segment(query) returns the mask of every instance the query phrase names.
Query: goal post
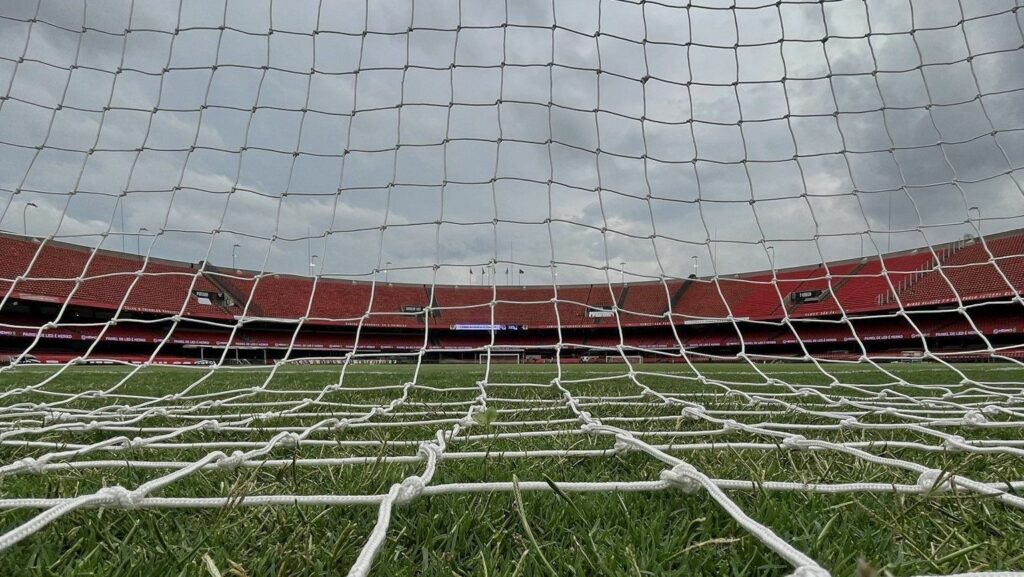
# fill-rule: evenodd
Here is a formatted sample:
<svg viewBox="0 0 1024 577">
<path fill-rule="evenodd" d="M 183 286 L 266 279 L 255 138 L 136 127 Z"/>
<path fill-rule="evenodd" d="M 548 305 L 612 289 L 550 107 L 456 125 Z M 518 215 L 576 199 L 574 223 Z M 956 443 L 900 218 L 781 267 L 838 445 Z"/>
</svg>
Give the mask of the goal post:
<svg viewBox="0 0 1024 577">
<path fill-rule="evenodd" d="M 522 364 L 522 353 L 510 353 L 504 352 L 502 353 L 490 353 L 492 354 L 482 353 L 478 354 L 477 359 L 478 364 Z"/>
<path fill-rule="evenodd" d="M 644 356 L 637 354 L 626 355 L 608 354 L 604 356 L 604 364 L 624 364 L 628 362 L 630 364 L 643 364 L 644 360 Z"/>
</svg>

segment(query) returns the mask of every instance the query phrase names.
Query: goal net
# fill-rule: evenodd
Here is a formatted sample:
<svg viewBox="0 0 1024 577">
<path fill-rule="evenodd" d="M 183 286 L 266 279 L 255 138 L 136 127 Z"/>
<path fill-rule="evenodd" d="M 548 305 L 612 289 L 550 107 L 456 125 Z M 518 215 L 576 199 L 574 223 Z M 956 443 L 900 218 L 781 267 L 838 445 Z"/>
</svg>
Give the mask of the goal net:
<svg viewBox="0 0 1024 577">
<path fill-rule="evenodd" d="M 1024 298 L 1024 36 L 1018 2 L 878 0 L 644 2 L 393 0 L 37 2 L 0 3 L 0 573 L 17 574 L 30 562 L 64 570 L 102 545 L 110 572 L 144 562 L 132 552 L 177 546 L 192 564 L 202 515 L 216 509 L 226 527 L 261 527 L 257 510 L 278 512 L 288 538 L 248 530 L 195 561 L 214 574 L 350 569 L 352 575 L 412 573 L 440 561 L 463 574 L 486 574 L 498 565 L 528 574 L 716 572 L 742 558 L 772 575 L 850 574 L 855 556 L 897 574 L 1022 570 L 1017 516 L 1024 505 Z M 518 533 L 468 537 L 460 511 L 505 517 L 516 508 Z M 664 546 L 591 535 L 588 566 L 576 566 L 574 536 L 615 523 L 624 535 L 664 535 Z M 455 543 L 447 553 L 425 536 L 443 525 Z M 344 526 L 319 526 L 318 506 Z M 932 518 L 935 531 L 905 525 Z M 52 538 L 82 530 L 78 543 Z M 175 522 L 157 527 L 153 509 Z M 865 525 L 887 536 L 864 539 Z"/>
<path fill-rule="evenodd" d="M 605 355 L 605 363 L 618 363 L 641 364 L 643 363 L 643 355 Z"/>
<path fill-rule="evenodd" d="M 511 364 L 521 364 L 521 355 L 518 353 L 492 353 L 490 354 L 485 353 L 477 355 L 478 364 L 496 363 Z"/>
</svg>

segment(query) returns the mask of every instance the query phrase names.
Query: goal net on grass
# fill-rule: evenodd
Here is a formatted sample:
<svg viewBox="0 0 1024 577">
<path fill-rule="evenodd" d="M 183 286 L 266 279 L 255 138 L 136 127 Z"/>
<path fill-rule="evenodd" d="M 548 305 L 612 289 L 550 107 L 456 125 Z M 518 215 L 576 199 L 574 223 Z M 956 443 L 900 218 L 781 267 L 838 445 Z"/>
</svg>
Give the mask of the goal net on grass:
<svg viewBox="0 0 1024 577">
<path fill-rule="evenodd" d="M 991 431 L 1021 431 L 1024 198 L 1020 174 L 1024 111 L 1023 35 L 1016 2 L 865 0 L 703 2 L 398 0 L 387 2 L 40 2 L 0 5 L 0 356 L 2 477 L 139 469 L 148 481 L 45 496 L 4 490 L 0 510 L 38 509 L 32 517 L 5 517 L 0 551 L 20 547 L 66 515 L 93 508 L 201 508 L 312 505 L 379 508 L 379 515 L 350 571 L 366 575 L 393 530 L 394 508 L 426 495 L 552 490 L 543 478 L 491 483 L 432 482 L 475 428 L 510 422 L 490 431 L 494 440 L 592 436 L 599 451 L 565 448 L 542 455 L 596 459 L 638 452 L 664 467 L 658 478 L 575 479 L 558 486 L 565 493 L 676 490 L 705 493 L 738 526 L 802 577 L 837 571 L 736 504 L 733 491 L 930 494 L 939 490 L 986 496 L 1002 507 L 1021 508 L 1024 477 L 976 477 L 936 468 L 933 451 L 1021 457 L 1024 439 Z M 365 465 L 346 453 L 346 435 L 413 425 L 431 428 L 402 454 L 376 457 L 422 465 L 381 494 L 160 495 L 162 490 L 216 470 L 253 467 Z M 812 451 L 881 470 L 869 479 L 721 478 L 693 463 L 698 452 L 730 449 L 738 451 Z M 470 352 L 487 365 L 469 379 L 472 397 L 455 402 L 429 397 L 447 382 L 421 365 L 447 348 Z M 411 369 L 378 388 L 394 395 L 369 407 L 345 399 L 369 386 L 359 364 L 396 361 Z M 551 377 L 496 364 L 512 355 L 491 352 L 514 338 L 514 346 L 553 358 Z M 332 380 L 313 391 L 284 385 L 290 365 L 314 365 Z M 599 375 L 569 366 L 592 350 L 621 365 Z M 280 458 L 338 438 L 338 452 L 330 457 Z M 124 366 L 88 379 L 75 366 L 97 360 Z M 923 359 L 922 383 L 889 361 Z M 173 389 L 141 387 L 159 363 Z M 234 373 L 255 375 L 245 387 L 210 388 Z M 460 459 L 526 458 L 499 450 L 459 455 Z M 193 462 L 170 460 L 171 447 L 203 450 Z M 531 417 L 552 407 L 532 390 L 549 390 L 560 416 Z M 960 363 L 980 360 L 1003 362 L 991 371 Z M 913 440 L 891 440 L 890 431 L 920 435 Z M 659 416 L 631 417 L 638 404 Z M 218 439 L 225 430 L 245 446 Z"/>
<path fill-rule="evenodd" d="M 518 353 L 483 353 L 478 355 L 477 360 L 478 364 L 494 363 L 513 364 L 521 364 L 521 355 Z"/>
</svg>

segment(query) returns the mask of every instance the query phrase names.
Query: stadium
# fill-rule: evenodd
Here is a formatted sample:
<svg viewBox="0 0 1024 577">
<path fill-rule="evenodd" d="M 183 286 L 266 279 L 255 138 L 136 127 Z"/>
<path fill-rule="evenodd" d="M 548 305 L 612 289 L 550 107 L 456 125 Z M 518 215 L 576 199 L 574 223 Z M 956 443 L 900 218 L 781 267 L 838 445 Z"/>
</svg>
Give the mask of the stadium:
<svg viewBox="0 0 1024 577">
<path fill-rule="evenodd" d="M 632 362 L 640 363 L 736 361 L 740 352 L 756 362 L 819 359 L 857 361 L 866 356 L 882 360 L 980 361 L 1022 359 L 1024 323 L 1018 295 L 1024 284 L 1024 230 L 998 234 L 877 257 L 729 276 L 613 284 L 530 286 L 456 286 L 379 283 L 285 275 L 155 259 L 12 236 L 0 237 L 5 255 L 2 290 L 6 291 L 4 349 L 13 362 L 23 350 L 41 363 L 100 362 L 167 364 L 227 363 L 272 364 L 277 362 L 344 363 L 349 352 L 381 362 Z"/>
<path fill-rule="evenodd" d="M 1016 0 L 666 0 L 100 1 L 15 0 L 0 3 L 0 575 L 491 575 L 1024 576 L 1024 17 Z"/>
</svg>

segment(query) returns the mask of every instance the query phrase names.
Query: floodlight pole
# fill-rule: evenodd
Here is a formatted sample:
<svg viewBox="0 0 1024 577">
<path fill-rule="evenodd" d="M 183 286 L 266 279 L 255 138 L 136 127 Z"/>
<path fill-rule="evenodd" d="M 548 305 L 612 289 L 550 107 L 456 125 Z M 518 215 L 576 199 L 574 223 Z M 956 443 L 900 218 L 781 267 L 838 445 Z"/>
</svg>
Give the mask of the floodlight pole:
<svg viewBox="0 0 1024 577">
<path fill-rule="evenodd" d="M 970 221 L 970 215 L 971 211 L 976 211 L 978 216 L 977 215 L 978 226 L 977 224 L 978 234 L 979 238 L 983 236 L 982 233 L 982 217 L 980 208 L 977 206 L 971 206 L 968 210 L 968 218 Z"/>
<path fill-rule="evenodd" d="M 28 236 L 27 233 L 27 211 L 29 207 L 38 208 L 38 205 L 33 202 L 29 202 L 24 205 L 23 210 L 23 232 L 24 236 Z"/>
<path fill-rule="evenodd" d="M 691 257 L 693 261 L 693 274 L 696 278 L 697 275 L 698 269 L 698 256 L 696 255 L 691 256 Z"/>
<path fill-rule="evenodd" d="M 311 256 L 311 260 L 309 265 L 310 267 L 310 273 L 311 277 L 316 275 L 315 269 L 317 265 L 316 264 L 316 260 L 318 257 L 318 255 L 314 254 L 312 255 Z"/>
<path fill-rule="evenodd" d="M 393 263 L 391 261 L 387 261 L 385 264 L 385 268 L 384 272 L 385 276 L 385 283 L 389 285 L 389 269 Z"/>
<path fill-rule="evenodd" d="M 625 261 L 621 261 L 620 264 L 620 285 L 624 285 L 624 270 L 627 263 Z"/>
<path fill-rule="evenodd" d="M 136 236 L 137 244 L 137 257 L 141 255 L 141 236 L 143 232 L 148 232 L 148 229 L 145 227 L 140 227 Z"/>
<path fill-rule="evenodd" d="M 236 254 L 237 250 L 242 245 L 235 243 L 237 244 L 233 244 L 232 251 L 232 268 L 233 270 L 237 270 L 236 261 Z"/>
<path fill-rule="evenodd" d="M 775 246 L 771 245 L 766 246 L 766 250 L 769 254 L 768 253 L 770 264 L 771 269 L 774 273 L 775 267 Z"/>
<path fill-rule="evenodd" d="M 891 251 L 892 218 L 893 214 L 892 212 L 893 204 L 893 193 L 891 189 L 888 195 L 888 213 L 887 236 L 887 244 L 886 253 L 890 253 Z"/>
</svg>

